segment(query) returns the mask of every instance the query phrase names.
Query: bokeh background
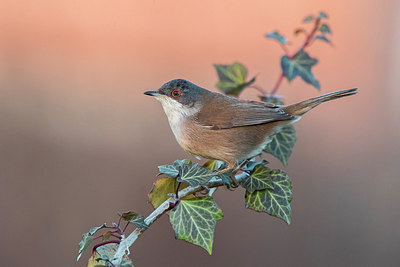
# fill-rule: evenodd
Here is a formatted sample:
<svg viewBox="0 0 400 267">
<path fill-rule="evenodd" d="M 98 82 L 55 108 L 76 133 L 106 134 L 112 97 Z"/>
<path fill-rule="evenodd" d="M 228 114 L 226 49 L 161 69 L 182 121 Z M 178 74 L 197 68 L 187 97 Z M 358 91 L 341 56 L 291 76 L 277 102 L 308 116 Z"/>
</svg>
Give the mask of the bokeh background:
<svg viewBox="0 0 400 267">
<path fill-rule="evenodd" d="M 232 192 L 222 189 L 217 192 L 216 199 L 226 217 L 217 224 L 213 255 L 209 256 L 204 250 L 175 239 L 167 217 L 162 218 L 138 240 L 130 252 L 137 266 L 400 266 L 400 176 L 398 171 L 400 155 L 400 82 L 400 2 L 396 0 L 258 1 L 160 1 L 95 1 L 5 0 L 0 10 L 0 224 L 2 231 L 0 242 L 1 266 L 85 266 L 89 252 L 76 264 L 77 244 L 82 236 L 90 227 L 117 220 L 117 212 L 133 210 L 146 215 L 152 210 L 147 201 L 147 193 L 156 179 L 157 165 L 170 163 L 179 158 L 191 158 L 177 144 L 159 103 L 143 95 L 144 90 L 155 89 L 172 78 L 185 78 L 214 91 L 217 78 L 212 63 L 228 64 L 238 61 L 247 66 L 251 75 L 258 75 L 256 84 L 270 90 L 279 75 L 279 59 L 282 53 L 277 43 L 264 39 L 264 33 L 276 29 L 293 39 L 293 30 L 304 16 L 324 10 L 330 15 L 329 22 L 333 31 L 333 47 L 321 42 L 315 43 L 308 51 L 320 60 L 314 71 L 322 86 L 322 93 L 359 86 L 358 96 L 323 105 L 311 112 L 296 125 L 298 140 L 286 170 L 294 183 L 293 218 L 290 226 L 275 218 L 244 209 L 243 190 Z M 289 84 L 284 82 L 279 92 L 290 103 L 319 95 L 315 89 L 299 80 Z M 250 89 L 242 95 L 247 98 L 257 98 L 257 92 Z M 278 161 L 269 158 L 274 168 L 283 168 Z M 298 41 L 294 40 L 290 49 L 294 50 Z"/>
</svg>

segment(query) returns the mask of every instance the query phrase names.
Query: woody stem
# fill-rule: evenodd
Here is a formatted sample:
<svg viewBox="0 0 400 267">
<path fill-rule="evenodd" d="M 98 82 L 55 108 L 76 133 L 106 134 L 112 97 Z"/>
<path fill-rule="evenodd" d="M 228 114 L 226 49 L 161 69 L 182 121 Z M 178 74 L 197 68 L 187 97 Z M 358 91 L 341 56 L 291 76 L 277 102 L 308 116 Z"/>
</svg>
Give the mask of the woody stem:
<svg viewBox="0 0 400 267">
<path fill-rule="evenodd" d="M 171 197 L 165 201 L 159 206 L 149 215 L 145 218 L 144 222 L 149 226 L 165 213 L 170 210 L 170 204 L 172 203 L 176 204 L 180 198 L 202 191 L 205 186 L 190 186 L 178 191 L 177 197 Z M 128 237 L 122 236 L 122 239 L 112 261 L 115 266 L 119 266 L 121 264 L 122 258 L 128 250 L 131 245 L 141 236 L 146 229 L 142 228 L 136 228 Z M 223 186 L 226 184 L 222 181 L 214 181 L 206 184 L 206 188 L 213 188 Z M 238 183 L 247 177 L 247 173 L 242 173 L 235 176 Z"/>
</svg>

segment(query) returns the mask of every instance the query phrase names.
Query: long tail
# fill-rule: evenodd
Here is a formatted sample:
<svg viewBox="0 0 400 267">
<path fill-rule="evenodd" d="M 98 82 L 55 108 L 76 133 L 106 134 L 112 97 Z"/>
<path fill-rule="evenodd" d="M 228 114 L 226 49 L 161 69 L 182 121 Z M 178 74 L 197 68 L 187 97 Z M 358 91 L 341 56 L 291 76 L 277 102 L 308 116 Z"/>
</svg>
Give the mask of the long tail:
<svg viewBox="0 0 400 267">
<path fill-rule="evenodd" d="M 288 106 L 284 108 L 285 112 L 291 115 L 296 116 L 300 116 L 304 114 L 315 107 L 324 102 L 330 101 L 339 98 L 356 94 L 357 92 L 357 88 L 353 88 L 353 89 L 344 90 L 326 94 L 318 97 L 313 98 L 291 105 Z"/>
</svg>

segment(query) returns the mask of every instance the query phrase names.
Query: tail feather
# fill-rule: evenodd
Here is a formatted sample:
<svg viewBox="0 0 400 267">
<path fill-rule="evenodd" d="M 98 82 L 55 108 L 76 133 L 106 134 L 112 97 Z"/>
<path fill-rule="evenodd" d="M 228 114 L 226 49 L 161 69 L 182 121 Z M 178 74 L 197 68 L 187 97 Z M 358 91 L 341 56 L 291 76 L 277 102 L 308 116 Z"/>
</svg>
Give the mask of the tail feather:
<svg viewBox="0 0 400 267">
<path fill-rule="evenodd" d="M 352 88 L 354 89 L 349 89 L 330 93 L 307 100 L 291 105 L 288 106 L 284 108 L 285 112 L 291 115 L 296 116 L 300 116 L 322 103 L 325 102 L 339 98 L 356 94 L 357 92 L 357 88 Z"/>
</svg>

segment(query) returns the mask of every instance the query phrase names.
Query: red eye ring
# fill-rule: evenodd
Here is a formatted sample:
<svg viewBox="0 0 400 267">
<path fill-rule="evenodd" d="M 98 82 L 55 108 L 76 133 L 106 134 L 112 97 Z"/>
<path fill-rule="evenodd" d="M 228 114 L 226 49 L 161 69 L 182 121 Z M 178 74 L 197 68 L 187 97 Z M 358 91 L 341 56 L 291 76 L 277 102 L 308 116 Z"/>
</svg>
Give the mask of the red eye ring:
<svg viewBox="0 0 400 267">
<path fill-rule="evenodd" d="M 171 93 L 172 97 L 177 98 L 181 96 L 181 90 L 179 89 L 174 89 Z"/>
</svg>

